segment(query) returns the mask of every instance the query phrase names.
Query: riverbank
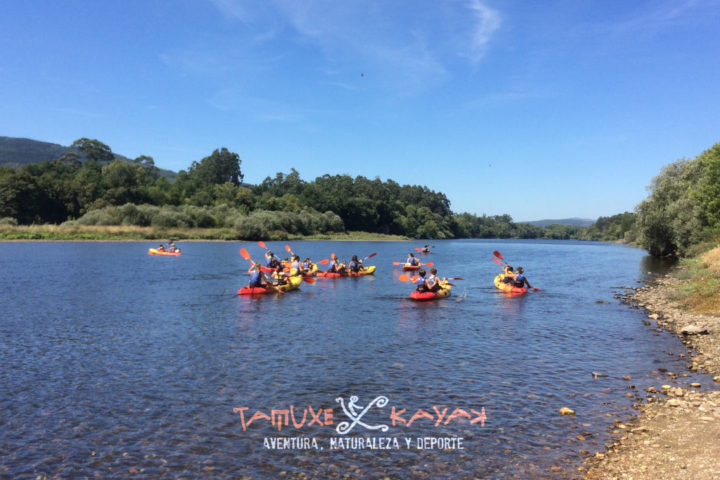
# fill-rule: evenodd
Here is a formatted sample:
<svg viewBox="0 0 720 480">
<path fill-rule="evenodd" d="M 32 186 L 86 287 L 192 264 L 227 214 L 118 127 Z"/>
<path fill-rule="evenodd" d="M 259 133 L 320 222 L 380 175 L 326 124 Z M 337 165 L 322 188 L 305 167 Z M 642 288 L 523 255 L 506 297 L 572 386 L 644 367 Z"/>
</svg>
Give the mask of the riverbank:
<svg viewBox="0 0 720 480">
<path fill-rule="evenodd" d="M 144 240 L 164 242 L 171 238 L 177 240 L 190 241 L 194 240 L 201 241 L 236 241 L 243 240 L 233 229 L 203 228 L 186 229 L 127 226 L 91 226 L 69 225 L 40 225 L 24 226 L 0 225 L 0 241 L 30 241 L 34 240 L 47 241 L 138 241 Z M 409 241 L 409 237 L 366 232 L 352 232 L 309 235 L 290 235 L 279 232 L 270 238 L 264 240 L 292 241 L 301 240 L 365 241 Z"/>
<path fill-rule="evenodd" d="M 686 262 L 677 270 L 625 296 L 623 300 L 633 307 L 646 309 L 649 326 L 670 331 L 678 335 L 689 349 L 688 366 L 689 370 L 711 374 L 715 382 L 710 389 L 702 390 L 700 384 L 692 383 L 684 389 L 675 382 L 682 372 L 666 372 L 667 380 L 660 390 L 650 386 L 645 389 L 645 402 L 638 406 L 640 414 L 634 423 L 626 426 L 625 434 L 603 452 L 599 452 L 589 459 L 584 479 L 719 479 L 720 473 L 720 393 L 717 389 L 720 382 L 720 318 L 716 307 L 720 296 L 713 285 L 720 272 L 720 249 L 715 249 L 695 259 Z"/>
</svg>

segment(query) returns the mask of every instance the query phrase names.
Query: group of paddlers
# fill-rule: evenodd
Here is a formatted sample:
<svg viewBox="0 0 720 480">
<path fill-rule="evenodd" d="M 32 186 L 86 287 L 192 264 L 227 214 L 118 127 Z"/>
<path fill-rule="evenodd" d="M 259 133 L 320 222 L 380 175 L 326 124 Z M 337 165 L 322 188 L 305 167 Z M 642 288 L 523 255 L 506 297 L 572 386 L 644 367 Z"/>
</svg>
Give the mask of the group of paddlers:
<svg viewBox="0 0 720 480">
<path fill-rule="evenodd" d="M 168 245 L 167 248 L 164 244 L 160 244 L 158 248 L 156 250 L 160 251 L 161 252 L 176 253 L 180 253 L 181 252 L 180 248 L 177 247 L 172 239 L 168 241 Z"/>
<path fill-rule="evenodd" d="M 292 253 L 291 257 L 282 261 L 277 258 L 272 251 L 268 250 L 265 254 L 265 270 L 263 272 L 263 266 L 258 262 L 253 263 L 248 271 L 250 278 L 249 287 L 264 287 L 268 285 L 277 286 L 287 284 L 291 276 L 313 275 L 318 270 L 317 265 L 308 257 L 302 262 L 297 254 Z M 362 262 L 357 255 L 353 255 L 350 262 L 341 261 L 333 254 L 330 261 L 326 260 L 320 263 L 329 262 L 329 266 L 326 272 L 342 274 L 359 273 L 363 267 Z M 265 274 L 266 270 L 271 274 L 269 279 Z"/>
</svg>

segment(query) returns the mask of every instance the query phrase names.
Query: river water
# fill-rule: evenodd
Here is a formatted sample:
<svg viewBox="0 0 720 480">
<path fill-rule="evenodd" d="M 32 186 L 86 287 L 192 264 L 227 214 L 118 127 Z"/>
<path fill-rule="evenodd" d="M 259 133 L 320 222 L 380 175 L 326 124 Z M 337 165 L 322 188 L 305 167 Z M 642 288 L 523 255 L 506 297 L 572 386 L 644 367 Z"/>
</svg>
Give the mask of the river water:
<svg viewBox="0 0 720 480">
<path fill-rule="evenodd" d="M 631 419 L 633 402 L 650 386 L 709 383 L 707 378 L 686 371 L 687 352 L 677 338 L 645 324 L 643 311 L 620 304 L 614 295 L 639 284 L 663 269 L 637 248 L 589 242 L 459 240 L 434 242 L 433 253 L 422 258 L 435 264 L 441 276 L 459 277 L 449 299 L 419 304 L 406 299 L 411 287 L 400 281 L 392 261 L 403 261 L 418 242 L 290 242 L 302 258 L 377 254 L 365 263 L 378 265 L 375 276 L 304 283 L 299 290 L 263 298 L 239 297 L 235 292 L 246 283 L 248 262 L 238 254 L 243 246 L 258 260 L 264 252 L 255 242 L 184 242 L 182 257 L 147 256 L 148 242 L 2 243 L 0 253 L 0 477 L 125 478 L 133 475 L 148 478 L 553 478 L 582 466 L 582 451 L 599 452 L 613 437 L 608 428 Z M 543 290 L 514 298 L 497 292 L 491 283 L 500 266 L 491 260 L 496 249 L 514 266 L 523 266 L 531 283 Z M 268 242 L 268 246 L 284 257 L 286 242 Z M 672 381 L 660 369 L 689 375 Z M 560 407 L 575 409 L 576 416 L 560 416 Z"/>
</svg>

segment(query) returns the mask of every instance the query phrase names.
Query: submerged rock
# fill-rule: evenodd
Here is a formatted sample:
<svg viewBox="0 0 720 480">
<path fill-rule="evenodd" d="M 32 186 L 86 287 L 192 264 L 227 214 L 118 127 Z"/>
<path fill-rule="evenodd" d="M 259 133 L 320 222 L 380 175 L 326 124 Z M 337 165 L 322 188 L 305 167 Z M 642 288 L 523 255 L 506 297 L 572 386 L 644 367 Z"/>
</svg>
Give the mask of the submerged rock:
<svg viewBox="0 0 720 480">
<path fill-rule="evenodd" d="M 563 407 L 558 410 L 558 412 L 562 415 L 566 415 L 570 416 L 575 415 L 575 411 L 567 407 Z"/>
</svg>

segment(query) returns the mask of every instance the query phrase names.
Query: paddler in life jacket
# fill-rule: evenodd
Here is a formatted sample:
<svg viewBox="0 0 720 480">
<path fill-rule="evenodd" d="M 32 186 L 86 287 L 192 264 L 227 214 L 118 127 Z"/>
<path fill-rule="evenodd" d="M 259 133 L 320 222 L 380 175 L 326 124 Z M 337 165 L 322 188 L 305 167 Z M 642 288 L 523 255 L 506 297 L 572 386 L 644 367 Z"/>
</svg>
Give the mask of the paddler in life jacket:
<svg viewBox="0 0 720 480">
<path fill-rule="evenodd" d="M 514 277 L 513 286 L 520 288 L 527 286 L 527 288 L 531 289 L 533 288 L 529 283 L 527 279 L 524 275 L 524 271 L 522 267 L 518 267 L 516 273 Z"/>
<path fill-rule="evenodd" d="M 348 272 L 348 270 L 347 265 L 345 261 L 341 261 L 339 265 L 337 267 L 336 272 L 340 274 L 347 274 Z"/>
<path fill-rule="evenodd" d="M 416 259 L 414 255 L 411 251 L 409 254 L 408 260 L 407 258 L 406 263 L 408 265 L 414 266 L 418 266 L 419 264 L 419 262 L 417 258 Z"/>
<path fill-rule="evenodd" d="M 430 275 L 425 282 L 426 287 L 428 291 L 435 292 L 441 290 L 441 282 L 437 275 L 437 268 L 431 268 Z M 443 282 L 447 279 L 443 278 L 442 281 Z"/>
<path fill-rule="evenodd" d="M 424 292 L 428 291 L 426 284 L 426 280 L 425 278 L 426 272 L 423 268 L 419 268 L 417 272 L 419 276 L 415 281 L 414 283 L 416 286 L 416 290 L 421 293 Z"/>
<path fill-rule="evenodd" d="M 339 267 L 339 263 L 337 257 L 332 255 L 327 272 L 330 273 L 337 273 Z"/>
<path fill-rule="evenodd" d="M 422 249 L 422 253 L 426 253 L 424 254 L 430 253 L 430 247 L 427 245 L 425 245 Z"/>
<path fill-rule="evenodd" d="M 176 251 L 177 249 L 175 245 L 173 239 L 169 240 L 168 245 L 167 251 L 171 253 L 177 252 Z"/>
<path fill-rule="evenodd" d="M 362 260 L 358 259 L 357 255 L 353 255 L 353 256 L 349 264 L 349 269 L 351 273 L 359 273 L 362 268 L 363 268 L 362 264 Z"/>
<path fill-rule="evenodd" d="M 293 276 L 300 275 L 302 274 L 300 262 L 300 258 L 297 254 L 293 254 L 291 258 L 290 269 L 290 275 Z"/>
<path fill-rule="evenodd" d="M 288 280 L 282 266 L 279 265 L 273 272 L 271 275 L 271 277 L 275 286 L 284 285 L 288 283 Z"/>
<path fill-rule="evenodd" d="M 303 261 L 301 267 L 303 274 L 311 274 L 315 267 L 315 264 L 311 261 L 309 257 Z"/>
<path fill-rule="evenodd" d="M 165 250 L 165 248 L 164 244 L 160 244 L 157 248 L 156 250 L 162 252 L 166 251 Z"/>
<path fill-rule="evenodd" d="M 511 284 L 514 280 L 515 278 L 515 274 L 512 266 L 507 265 L 502 268 L 504 269 L 503 270 L 504 278 L 502 279 L 503 283 Z"/>
<path fill-rule="evenodd" d="M 279 266 L 280 266 L 280 261 L 274 256 L 273 252 L 269 251 L 265 253 L 266 263 L 266 267 L 270 268 L 275 269 Z"/>
<path fill-rule="evenodd" d="M 261 264 L 256 262 L 252 265 L 248 271 L 250 277 L 250 281 L 248 286 L 252 288 L 254 287 L 258 287 L 262 288 L 266 286 L 268 282 L 264 274 L 261 270 Z"/>
</svg>

